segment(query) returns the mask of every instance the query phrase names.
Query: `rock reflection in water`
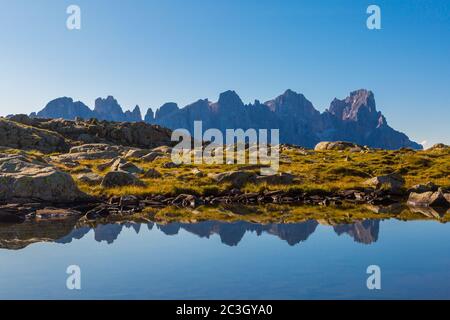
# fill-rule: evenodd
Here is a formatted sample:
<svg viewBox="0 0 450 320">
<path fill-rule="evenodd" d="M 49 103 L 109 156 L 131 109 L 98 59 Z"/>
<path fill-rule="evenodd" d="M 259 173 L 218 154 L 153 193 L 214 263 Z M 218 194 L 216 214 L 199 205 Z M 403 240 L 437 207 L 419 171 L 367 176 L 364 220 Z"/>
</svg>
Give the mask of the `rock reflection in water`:
<svg viewBox="0 0 450 320">
<path fill-rule="evenodd" d="M 70 239 L 75 238 L 77 235 L 78 229 L 74 229 L 78 219 L 74 217 L 62 220 L 50 221 L 28 221 L 21 224 L 0 224 L 0 248 L 3 248 L 13 250 L 17 250 L 22 249 L 33 243 L 40 242 L 48 242 L 67 237 L 70 235 Z M 81 238 L 86 233 L 81 232 L 82 234 L 78 237 Z"/>
<path fill-rule="evenodd" d="M 177 235 L 181 229 L 206 239 L 218 234 L 222 243 L 229 246 L 237 246 L 247 232 L 254 233 L 259 236 L 264 233 L 275 236 L 293 246 L 305 241 L 315 232 L 319 222 L 315 220 L 310 220 L 300 223 L 274 224 L 260 224 L 245 222 L 232 222 L 208 221 L 196 223 L 172 223 L 163 225 L 150 222 L 145 224 L 130 222 L 120 224 L 116 223 L 99 225 L 93 228 L 87 226 L 75 227 L 76 220 L 65 220 L 67 221 L 33 223 L 29 222 L 12 226 L 0 226 L 0 248 L 13 249 L 22 249 L 34 242 L 54 242 L 66 245 L 76 239 L 81 239 L 93 229 L 95 241 L 111 244 L 117 239 L 124 228 L 134 230 L 136 234 L 150 230 L 156 226 L 160 231 L 169 236 Z M 367 244 L 377 241 L 379 230 L 379 220 L 364 220 L 349 224 L 336 224 L 332 226 L 337 235 L 347 234 L 357 242 Z"/>
<path fill-rule="evenodd" d="M 361 221 L 351 224 L 340 224 L 333 227 L 335 232 L 339 235 L 346 233 L 352 237 L 356 242 L 367 244 L 370 244 L 378 240 L 379 228 L 379 220 L 365 220 Z"/>
</svg>

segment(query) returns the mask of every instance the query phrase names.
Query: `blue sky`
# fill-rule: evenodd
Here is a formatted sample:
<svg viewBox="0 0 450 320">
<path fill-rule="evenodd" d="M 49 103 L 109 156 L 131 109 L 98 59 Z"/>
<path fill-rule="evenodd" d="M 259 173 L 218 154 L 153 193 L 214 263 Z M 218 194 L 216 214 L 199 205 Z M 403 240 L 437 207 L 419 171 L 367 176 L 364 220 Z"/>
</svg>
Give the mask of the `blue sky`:
<svg viewBox="0 0 450 320">
<path fill-rule="evenodd" d="M 62 96 L 70 96 L 92 107 L 96 97 L 114 95 L 125 110 L 139 104 L 144 113 L 148 107 L 156 108 L 169 100 L 183 106 L 200 98 L 216 100 L 220 92 L 230 89 L 236 90 L 245 102 L 270 99 L 290 88 L 305 95 L 322 112 L 334 97 L 343 98 L 352 90 L 366 88 L 374 91 L 378 107 L 386 116 L 389 124 L 419 142 L 450 142 L 450 0 L 425 1 L 407 0 L 374 1 L 224 0 L 149 0 L 111 1 L 95 0 L 0 0 L 0 98 L 0 114 L 27 113 L 41 109 L 49 100 Z M 381 7 L 382 30 L 366 29 L 366 9 L 372 3 Z M 66 7 L 75 3 L 81 7 L 81 30 L 66 29 Z"/>
</svg>

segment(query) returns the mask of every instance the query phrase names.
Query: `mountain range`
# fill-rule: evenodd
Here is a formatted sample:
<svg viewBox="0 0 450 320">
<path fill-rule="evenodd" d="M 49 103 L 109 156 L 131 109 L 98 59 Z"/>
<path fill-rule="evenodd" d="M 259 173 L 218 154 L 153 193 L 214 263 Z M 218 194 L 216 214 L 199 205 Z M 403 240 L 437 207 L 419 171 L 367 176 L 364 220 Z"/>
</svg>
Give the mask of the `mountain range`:
<svg viewBox="0 0 450 320">
<path fill-rule="evenodd" d="M 302 94 L 288 90 L 274 99 L 263 103 L 257 100 L 250 104 L 244 104 L 236 92 L 231 90 L 221 93 L 217 102 L 212 102 L 207 99 L 201 99 L 182 108 L 173 102 L 165 103 L 154 113 L 150 107 L 143 119 L 138 105 L 131 111 L 124 112 L 115 98 L 111 96 L 96 99 L 94 110 L 81 102 L 67 97 L 58 98 L 49 102 L 41 111 L 31 114 L 32 117 L 47 118 L 61 118 L 72 120 L 78 117 L 84 119 L 95 118 L 102 120 L 125 122 L 135 122 L 144 121 L 151 124 L 157 124 L 170 129 L 184 128 L 193 133 L 194 121 L 199 120 L 203 121 L 203 129 L 216 128 L 223 132 L 227 129 L 280 129 L 280 143 L 293 144 L 311 148 L 321 141 L 347 141 L 376 148 L 395 149 L 406 147 L 417 149 L 422 149 L 421 145 L 409 139 L 405 134 L 395 130 L 387 124 L 386 119 L 381 112 L 377 111 L 375 99 L 373 92 L 365 89 L 361 89 L 351 92 L 349 96 L 342 100 L 335 98 L 330 104 L 329 108 L 322 113 L 315 109 L 312 103 Z"/>
</svg>

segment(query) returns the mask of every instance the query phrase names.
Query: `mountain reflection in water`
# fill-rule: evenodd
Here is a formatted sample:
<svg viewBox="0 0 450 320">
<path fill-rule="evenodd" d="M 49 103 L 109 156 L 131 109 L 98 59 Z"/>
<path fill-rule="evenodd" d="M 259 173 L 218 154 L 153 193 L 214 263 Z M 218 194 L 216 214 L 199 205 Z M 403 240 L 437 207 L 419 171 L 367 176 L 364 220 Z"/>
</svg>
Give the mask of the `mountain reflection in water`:
<svg viewBox="0 0 450 320">
<path fill-rule="evenodd" d="M 179 223 L 159 224 L 151 222 L 147 223 L 137 223 L 133 222 L 102 224 L 92 228 L 88 226 L 76 227 L 76 221 L 66 221 L 39 223 L 26 223 L 19 225 L 4 227 L 0 226 L 0 248 L 11 249 L 22 249 L 32 243 L 52 241 L 61 244 L 66 244 L 83 237 L 93 230 L 95 241 L 113 244 L 118 238 L 124 228 L 133 228 L 136 234 L 149 231 L 156 228 L 168 236 L 176 236 L 182 229 L 199 237 L 208 239 L 214 235 L 218 235 L 222 243 L 229 246 L 237 246 L 246 233 L 255 233 L 259 236 L 264 233 L 275 236 L 293 246 L 307 240 L 315 231 L 320 222 L 313 220 L 309 220 L 301 223 L 274 224 L 259 224 L 247 222 L 231 222 L 209 221 L 194 223 Z M 377 241 L 379 230 L 379 220 L 364 220 L 348 224 L 337 224 L 332 226 L 337 235 L 347 234 L 357 242 L 367 244 Z"/>
</svg>

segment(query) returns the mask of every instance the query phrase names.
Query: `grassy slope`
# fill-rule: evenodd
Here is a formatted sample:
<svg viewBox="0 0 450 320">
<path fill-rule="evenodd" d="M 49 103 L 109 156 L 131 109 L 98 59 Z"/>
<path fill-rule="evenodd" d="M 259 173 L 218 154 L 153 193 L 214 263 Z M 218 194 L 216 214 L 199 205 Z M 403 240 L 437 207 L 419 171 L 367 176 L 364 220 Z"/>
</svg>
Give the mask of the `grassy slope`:
<svg viewBox="0 0 450 320">
<path fill-rule="evenodd" d="M 363 186 L 363 182 L 369 177 L 396 172 L 401 174 L 405 179 L 407 188 L 419 183 L 425 183 L 430 181 L 445 188 L 450 188 L 450 148 L 425 151 L 393 151 L 379 150 L 366 153 L 350 153 L 346 151 L 309 152 L 307 156 L 295 149 L 283 150 L 279 171 L 293 174 L 297 176 L 296 182 L 290 185 L 282 185 L 248 184 L 242 189 L 248 192 L 266 190 L 287 190 L 293 188 L 300 189 L 304 191 L 317 190 L 335 191 Z M 159 159 L 153 162 L 145 162 L 139 159 L 130 159 L 133 163 L 145 170 L 152 168 L 159 171 L 164 176 L 156 179 L 143 179 L 147 187 L 129 187 L 105 189 L 99 186 L 95 187 L 80 184 L 81 190 L 94 195 L 114 195 L 133 194 L 137 195 L 156 194 L 178 194 L 182 193 L 205 194 L 214 194 L 229 187 L 228 185 L 217 185 L 209 176 L 197 177 L 192 173 L 192 169 L 197 168 L 205 174 L 236 170 L 246 165 L 198 165 L 190 164 L 183 165 L 178 168 L 167 169 L 162 167 L 164 163 L 171 160 L 167 159 Z M 80 167 L 72 169 L 62 168 L 66 170 L 70 170 L 75 178 L 77 171 L 86 167 L 101 175 L 105 174 L 107 170 L 102 172 L 97 169 L 97 165 L 107 161 L 101 160 L 94 161 L 80 161 Z M 258 174 L 260 169 L 254 169 Z"/>
<path fill-rule="evenodd" d="M 305 191 L 316 190 L 335 191 L 364 186 L 364 181 L 371 177 L 395 172 L 400 173 L 406 180 L 405 189 L 417 184 L 431 181 L 440 186 L 450 189 L 450 148 L 420 151 L 396 150 L 398 151 L 379 150 L 357 153 L 351 153 L 347 151 L 327 151 L 317 152 L 309 151 L 305 156 L 304 151 L 292 148 L 282 148 L 280 164 L 280 172 L 290 173 L 298 177 L 292 185 L 286 185 L 246 184 L 242 190 L 249 192 L 265 190 L 288 190 L 293 188 Z M 213 195 L 229 187 L 227 184 L 219 185 L 206 175 L 235 170 L 249 165 L 228 165 L 186 164 L 176 168 L 163 168 L 163 164 L 170 161 L 169 157 L 151 162 L 146 162 L 140 159 L 128 159 L 144 170 L 153 168 L 160 172 L 164 177 L 153 179 L 140 178 L 146 183 L 146 187 L 138 187 L 134 186 L 108 189 L 98 186 L 89 186 L 82 183 L 75 177 L 87 167 L 93 172 L 103 176 L 107 173 L 109 169 L 101 171 L 96 167 L 110 160 L 79 160 L 80 166 L 73 168 L 69 168 L 59 163 L 54 163 L 59 168 L 72 174 L 81 189 L 89 194 L 106 196 L 130 194 L 138 195 L 161 194 L 170 194 L 174 195 L 184 193 Z M 9 149 L 0 152 L 19 153 L 40 161 L 47 156 L 34 151 L 24 151 Z M 191 171 L 196 167 L 206 176 L 198 177 Z M 259 174 L 258 168 L 252 170 Z"/>
</svg>

